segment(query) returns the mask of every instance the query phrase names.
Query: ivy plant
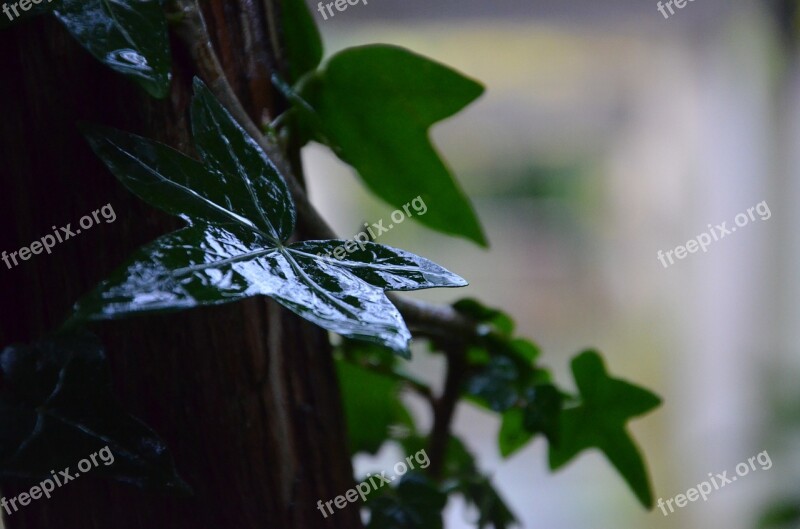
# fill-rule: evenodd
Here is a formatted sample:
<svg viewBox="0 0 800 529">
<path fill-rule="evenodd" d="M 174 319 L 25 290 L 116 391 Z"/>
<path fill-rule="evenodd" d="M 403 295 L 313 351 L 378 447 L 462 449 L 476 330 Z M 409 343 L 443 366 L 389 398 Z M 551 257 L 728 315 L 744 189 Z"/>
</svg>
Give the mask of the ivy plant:
<svg viewBox="0 0 800 529">
<path fill-rule="evenodd" d="M 7 346 L 0 354 L 0 477 L 34 478 L 107 444 L 122 461 L 106 471 L 113 478 L 141 486 L 188 492 L 163 441 L 149 428 L 120 409 L 113 399 L 102 344 L 82 328 L 89 322 L 238 301 L 254 296 L 269 296 L 294 313 L 344 338 L 334 352 L 352 453 L 375 453 L 389 441 L 409 454 L 427 448 L 432 464 L 383 489 L 365 504 L 370 528 L 425 529 L 443 527 L 442 512 L 449 497 L 458 495 L 478 512 L 477 528 L 507 529 L 518 520 L 468 447 L 450 428 L 456 404 L 464 402 L 494 413 L 500 422 L 496 440 L 500 454 L 507 459 L 538 437 L 548 443 L 550 469 L 556 471 L 587 449 L 600 450 L 645 507 L 652 507 L 653 495 L 642 454 L 627 430 L 628 421 L 656 409 L 661 400 L 650 391 L 610 375 L 601 356 L 594 349 L 579 353 L 571 363 L 576 392 L 561 387 L 541 361 L 539 346 L 516 333 L 512 316 L 468 298 L 433 311 L 455 325 L 430 331 L 442 322 L 436 319 L 417 335 L 448 365 L 442 394 L 409 374 L 406 365 L 412 335 L 395 300 L 385 292 L 466 286 L 465 279 L 416 254 L 386 245 L 324 237 L 296 240 L 297 194 L 288 183 L 294 177 L 278 157 L 281 147 L 316 141 L 329 147 L 376 197 L 399 209 L 412 188 L 431 209 L 427 215 L 414 217 L 428 228 L 486 246 L 487 240 L 474 209 L 430 139 L 429 128 L 473 103 L 484 91 L 482 84 L 436 61 L 396 46 L 374 45 L 346 49 L 327 59 L 313 18 L 302 0 L 279 0 L 284 50 L 272 81 L 285 98 L 286 108 L 262 137 L 246 126 L 231 97 L 222 100 L 197 77 L 190 109 L 195 158 L 148 138 L 94 124 L 80 125 L 89 145 L 121 184 L 144 201 L 184 220 L 187 226 L 146 244 L 79 301 L 63 330 L 32 344 Z M 179 30 L 191 50 L 210 41 L 196 0 L 56 0 L 36 7 L 30 14 L 50 12 L 94 58 L 139 84 L 151 97 L 165 98 L 171 90 L 169 19 Z M 408 389 L 428 403 L 435 421 L 431 431 L 421 429 L 401 396 Z M 222 71 L 211 71 L 213 80 L 225 79 Z M 343 246 L 345 258 L 329 257 Z M 195 58 L 198 71 L 209 67 Z"/>
</svg>

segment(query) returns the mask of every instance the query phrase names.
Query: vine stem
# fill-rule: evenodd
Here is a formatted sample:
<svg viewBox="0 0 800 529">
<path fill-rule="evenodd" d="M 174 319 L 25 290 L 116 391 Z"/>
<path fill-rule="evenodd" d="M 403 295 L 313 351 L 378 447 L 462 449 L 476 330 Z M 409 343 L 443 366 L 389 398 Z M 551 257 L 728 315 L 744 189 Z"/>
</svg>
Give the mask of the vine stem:
<svg viewBox="0 0 800 529">
<path fill-rule="evenodd" d="M 447 359 L 447 372 L 443 394 L 434 402 L 433 409 L 434 420 L 428 444 L 428 457 L 431 462 L 427 470 L 429 475 L 435 480 L 442 480 L 446 454 L 450 439 L 450 430 L 455 411 L 461 392 L 461 387 L 465 378 L 467 367 L 467 362 L 463 347 L 450 345 L 445 347 L 445 352 Z"/>
</svg>

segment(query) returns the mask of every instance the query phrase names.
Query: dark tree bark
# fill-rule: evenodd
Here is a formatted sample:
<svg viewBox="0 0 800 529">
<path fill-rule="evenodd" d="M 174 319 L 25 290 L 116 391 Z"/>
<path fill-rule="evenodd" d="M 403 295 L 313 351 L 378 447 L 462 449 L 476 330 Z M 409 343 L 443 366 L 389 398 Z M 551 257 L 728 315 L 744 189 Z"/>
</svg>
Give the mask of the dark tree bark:
<svg viewBox="0 0 800 529">
<path fill-rule="evenodd" d="M 340 398 L 326 333 L 262 297 L 235 304 L 94 325 L 107 348 L 117 395 L 126 408 L 159 432 L 171 448 L 179 471 L 196 493 L 189 499 L 156 494 L 119 484 L 82 478 L 56 490 L 51 500 L 37 500 L 5 520 L 9 528 L 109 529 L 200 528 L 360 528 L 359 510 L 355 505 L 324 518 L 316 508 L 317 499 L 328 500 L 352 487 L 352 471 L 346 444 Z M 172 42 L 174 78 L 171 95 L 164 101 L 155 101 L 127 80 L 96 62 L 51 18 L 23 21 L 0 33 L 0 135 L 1 250 L 14 251 L 51 232 L 51 226 L 76 225 L 79 218 L 110 202 L 117 216 L 116 222 L 99 224 L 54 248 L 52 255 L 39 254 L 11 269 L 0 262 L 0 283 L 2 287 L 0 345 L 32 341 L 54 330 L 63 320 L 74 301 L 123 262 L 138 246 L 180 226 L 180 221 L 151 208 L 123 188 L 92 153 L 74 125 L 80 121 L 95 122 L 157 139 L 186 152 L 191 152 L 187 113 L 193 69 L 188 53 L 177 40 Z M 274 109 L 276 98 L 270 86 L 269 72 L 277 36 L 269 28 L 264 11 L 273 0 L 212 0 L 203 5 L 211 34 L 231 84 L 253 119 L 260 123 L 263 109 Z M 29 487 L 7 483 L 3 495 L 13 496 Z"/>
</svg>

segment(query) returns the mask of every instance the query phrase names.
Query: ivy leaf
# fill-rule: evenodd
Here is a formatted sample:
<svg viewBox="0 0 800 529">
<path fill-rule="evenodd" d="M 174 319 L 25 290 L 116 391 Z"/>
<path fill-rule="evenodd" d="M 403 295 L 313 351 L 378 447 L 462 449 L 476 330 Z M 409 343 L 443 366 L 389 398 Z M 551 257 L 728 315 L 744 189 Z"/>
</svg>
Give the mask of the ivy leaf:
<svg viewBox="0 0 800 529">
<path fill-rule="evenodd" d="M 661 399 L 651 392 L 622 380 L 609 377 L 601 357 L 594 351 L 586 351 L 572 360 L 572 371 L 583 402 L 574 408 L 564 410 L 561 414 L 560 441 L 558 445 L 550 444 L 549 459 L 551 470 L 557 470 L 583 450 L 593 447 L 601 450 L 626 481 L 642 504 L 651 509 L 653 504 L 652 493 L 647 473 L 641 454 L 626 429 L 627 421 L 650 411 L 660 405 Z"/>
<path fill-rule="evenodd" d="M 445 506 L 447 498 L 430 479 L 417 472 L 409 472 L 402 479 L 397 487 L 381 489 L 382 494 L 377 497 L 370 496 L 366 505 L 372 514 L 366 529 L 443 529 L 442 512 Z"/>
<path fill-rule="evenodd" d="M 168 94 L 171 75 L 171 63 L 166 19 L 158 0 L 60 0 L 62 4 L 54 10 L 54 14 L 79 43 L 100 61 L 114 70 L 131 78 L 139 84 L 153 97 L 164 98 Z"/>
<path fill-rule="evenodd" d="M 287 54 L 288 71 L 288 80 L 292 85 L 305 74 L 317 68 L 323 58 L 323 45 L 319 31 L 306 3 L 302 0 L 282 0 L 281 7 L 282 14 L 281 19 L 284 25 L 283 35 Z"/>
<path fill-rule="evenodd" d="M 114 462 L 99 464 L 89 472 L 94 475 L 106 476 L 142 487 L 155 487 L 188 492 L 188 487 L 178 475 L 165 443 L 146 425 L 123 411 L 112 397 L 110 379 L 102 346 L 93 335 L 62 335 L 31 345 L 8 346 L 0 354 L 2 389 L 0 393 L 0 420 L 3 426 L 0 438 L 0 476 L 37 480 L 49 476 L 50 470 L 75 466 L 81 460 L 108 446 Z"/>
<path fill-rule="evenodd" d="M 310 127 L 317 129 L 317 136 L 320 141 L 328 144 L 341 159 L 352 166 L 369 189 L 398 210 L 416 194 L 430 207 L 426 214 L 414 217 L 427 226 L 438 231 L 464 237 L 486 247 L 487 242 L 471 204 L 430 142 L 428 131 L 433 124 L 453 115 L 481 95 L 483 86 L 445 66 L 401 48 L 387 45 L 372 45 L 347 49 L 333 56 L 323 70 L 299 86 L 300 98 L 306 102 L 296 107 L 305 115 Z"/>
<path fill-rule="evenodd" d="M 407 354 L 410 333 L 397 310 L 383 291 L 462 286 L 467 284 L 462 278 L 427 260 L 406 251 L 373 243 L 338 240 L 308 241 L 284 245 L 294 226 L 295 212 L 284 181 L 270 161 L 198 79 L 192 109 L 193 133 L 205 165 L 157 142 L 119 131 L 93 126 L 84 126 L 85 134 L 94 151 L 127 188 L 151 204 L 186 220 L 191 226 L 162 237 L 140 249 L 131 259 L 75 306 L 76 319 L 111 319 L 144 312 L 178 310 L 192 307 L 230 302 L 258 295 L 268 295 L 297 314 L 329 330 L 348 337 L 380 343 L 401 354 Z M 332 257 L 340 246 L 344 259 Z"/>
</svg>

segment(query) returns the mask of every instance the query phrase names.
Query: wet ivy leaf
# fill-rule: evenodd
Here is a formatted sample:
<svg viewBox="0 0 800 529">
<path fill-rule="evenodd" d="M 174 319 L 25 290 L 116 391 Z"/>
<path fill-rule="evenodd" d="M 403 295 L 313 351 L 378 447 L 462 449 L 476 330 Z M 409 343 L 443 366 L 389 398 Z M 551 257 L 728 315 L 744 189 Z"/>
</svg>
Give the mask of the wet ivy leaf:
<svg viewBox="0 0 800 529">
<path fill-rule="evenodd" d="M 371 514 L 367 529 L 443 529 L 442 513 L 448 497 L 427 477 L 417 472 L 409 472 L 402 479 L 396 488 L 386 488 L 380 489 L 381 495 L 376 497 L 370 496 L 366 505 Z"/>
<path fill-rule="evenodd" d="M 131 259 L 75 306 L 77 319 L 111 319 L 144 312 L 178 310 L 198 306 L 230 302 L 258 295 L 267 295 L 301 316 L 342 336 L 380 343 L 401 354 L 407 354 L 411 335 L 397 310 L 383 291 L 462 286 L 467 284 L 462 278 L 423 258 L 402 250 L 373 243 L 338 240 L 308 241 L 284 245 L 294 227 L 295 213 L 286 185 L 272 163 L 200 81 L 196 79 L 192 118 L 196 144 L 205 161 L 204 165 L 154 141 L 123 132 L 94 126 L 84 126 L 87 139 L 96 153 L 127 188 L 151 204 L 186 220 L 191 226 L 162 237 L 140 249 Z"/>
<path fill-rule="evenodd" d="M 586 351 L 572 360 L 572 370 L 582 401 L 581 405 L 561 411 L 559 445 L 550 444 L 549 459 L 551 469 L 555 470 L 561 467 L 583 450 L 593 448 L 601 450 L 629 485 L 641 503 L 651 509 L 654 501 L 646 469 L 640 452 L 626 429 L 626 423 L 632 418 L 647 413 L 661 404 L 660 398 L 651 392 L 622 380 L 609 377 L 601 358 L 596 351 Z"/>
<path fill-rule="evenodd" d="M 400 383 L 389 376 L 374 372 L 346 361 L 341 360 L 336 362 L 344 409 L 351 454 L 362 452 L 376 454 L 383 444 L 390 438 L 391 428 L 396 425 L 404 425 L 413 429 L 413 422 L 407 410 L 399 399 Z"/>
<path fill-rule="evenodd" d="M 61 335 L 30 345 L 8 346 L 0 354 L 0 373 L 3 379 L 0 394 L 0 421 L 3 426 L 0 438 L 0 476 L 35 480 L 49 476 L 52 469 L 71 468 L 74 476 L 77 463 L 108 446 L 113 458 L 106 456 L 89 473 L 93 475 L 105 476 L 142 487 L 170 489 L 186 493 L 189 488 L 178 475 L 166 445 L 150 428 L 121 409 L 112 396 L 110 378 L 103 349 L 96 337 L 86 334 Z"/>
<path fill-rule="evenodd" d="M 282 14 L 281 19 L 284 25 L 283 33 L 289 73 L 288 81 L 293 84 L 305 74 L 317 68 L 323 58 L 323 45 L 319 31 L 305 1 L 301 0 L 282 0 L 281 6 Z"/>
<path fill-rule="evenodd" d="M 426 214 L 413 217 L 428 227 L 444 233 L 461 236 L 485 246 L 487 241 L 471 204 L 430 142 L 428 131 L 433 124 L 455 114 L 482 94 L 483 86 L 445 66 L 398 47 L 383 45 L 372 45 L 347 49 L 333 56 L 323 70 L 299 86 L 300 96 L 306 102 L 296 107 L 316 131 L 318 140 L 329 145 L 341 159 L 352 166 L 370 190 L 395 208 L 400 209 L 418 194 L 430 208 Z"/>
<path fill-rule="evenodd" d="M 131 78 L 139 84 L 151 95 L 162 99 L 168 94 L 171 75 L 171 63 L 166 19 L 158 0 L 60 0 L 60 6 L 54 10 L 54 14 L 80 44 L 99 60 L 114 70 Z"/>
</svg>

